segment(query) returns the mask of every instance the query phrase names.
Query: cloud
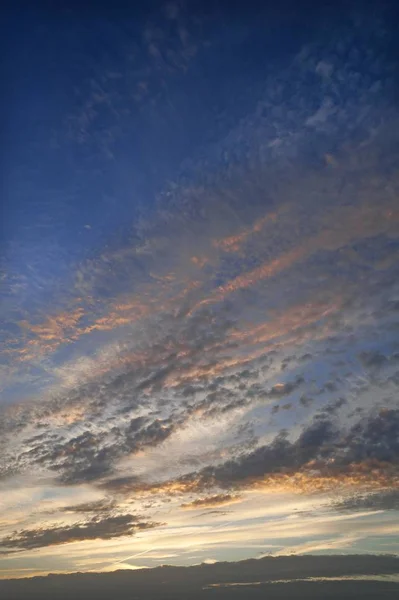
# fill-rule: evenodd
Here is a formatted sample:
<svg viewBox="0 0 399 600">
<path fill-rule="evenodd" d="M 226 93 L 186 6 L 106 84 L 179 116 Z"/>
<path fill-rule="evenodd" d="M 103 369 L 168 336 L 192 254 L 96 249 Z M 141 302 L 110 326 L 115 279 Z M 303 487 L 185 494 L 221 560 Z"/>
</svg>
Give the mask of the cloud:
<svg viewBox="0 0 399 600">
<path fill-rule="evenodd" d="M 305 407 L 307 407 L 311 405 L 314 401 L 314 399 L 310 397 L 305 394 L 302 394 L 299 400 L 300 404 Z"/>
<path fill-rule="evenodd" d="M 0 547 L 11 549 L 21 549 L 30 550 L 38 548 L 88 540 L 94 540 L 98 539 L 107 540 L 120 537 L 133 535 L 139 531 L 157 527 L 159 523 L 141 521 L 139 517 L 129 514 L 124 515 L 103 517 L 93 517 L 92 519 L 72 525 L 64 525 L 52 527 L 46 527 L 35 529 L 22 529 L 0 539 Z"/>
<path fill-rule="evenodd" d="M 282 433 L 277 436 L 271 444 L 259 448 L 241 458 L 229 461 L 223 465 L 207 469 L 199 476 L 206 478 L 222 486 L 228 486 L 245 481 L 250 482 L 265 475 L 279 472 L 283 470 L 298 470 L 311 461 L 318 459 L 325 448 L 328 453 L 328 447 L 337 432 L 333 424 L 326 420 L 317 420 L 300 434 L 299 438 L 293 443 L 288 440 L 286 434 Z"/>
<path fill-rule="evenodd" d="M 162 336 L 158 331 L 142 351 L 133 353 L 127 347 L 113 364 L 105 360 L 106 371 L 79 383 L 43 403 L 33 402 L 10 408 L 2 414 L 5 435 L 16 429 L 23 433 L 29 422 L 45 429 L 40 438 L 28 434 L 22 453 L 9 456 L 8 460 L 21 470 L 35 464 L 46 467 L 58 473 L 63 483 L 72 484 L 95 480 L 108 475 L 116 461 L 124 455 L 155 447 L 176 433 L 189 419 L 199 415 L 209 419 L 233 410 L 244 408 L 247 404 L 267 399 L 268 393 L 256 380 L 259 376 L 256 369 L 242 369 L 243 358 L 225 360 L 225 384 L 217 371 L 223 372 L 223 353 L 234 347 L 236 340 L 230 336 L 233 324 L 229 318 L 219 317 L 216 322 L 213 316 L 203 311 L 188 321 L 179 319 L 165 322 L 166 327 Z M 281 397 L 294 391 L 303 381 L 298 377 L 291 382 L 276 385 L 270 389 L 270 396 Z M 130 422 L 117 416 L 133 414 L 150 405 L 150 390 L 153 413 L 159 409 L 163 416 L 155 419 L 147 416 L 133 416 Z M 301 309 L 291 312 L 283 335 L 298 323 L 308 323 Z M 162 390 L 166 387 L 172 390 L 174 399 L 168 410 L 162 400 Z M 307 309 L 308 318 L 312 321 L 320 317 L 318 307 Z M 190 404 L 178 404 L 180 394 L 194 398 Z M 115 426 L 109 427 L 110 416 L 114 418 Z M 79 422 L 79 435 L 72 435 Z M 109 416 L 103 420 L 101 416 L 106 410 Z M 285 316 L 279 315 L 277 319 L 283 320 Z M 252 360 L 245 358 L 249 366 Z"/>
<path fill-rule="evenodd" d="M 359 359 L 363 366 L 368 369 L 379 369 L 387 363 L 387 359 L 384 355 L 377 351 L 364 351 L 359 354 Z"/>
<path fill-rule="evenodd" d="M 211 508 L 233 504 L 240 501 L 241 497 L 239 495 L 225 494 L 219 494 L 217 495 L 199 498 L 191 502 L 180 505 L 185 509 L 196 509 Z"/>
<path fill-rule="evenodd" d="M 70 505 L 63 507 L 63 512 L 80 513 L 107 513 L 112 509 L 116 507 L 115 501 L 107 499 L 103 499 L 95 501 L 80 503 L 81 504 Z"/>
<path fill-rule="evenodd" d="M 215 466 L 210 465 L 196 472 L 189 473 L 179 478 L 153 484 L 146 483 L 138 478 L 127 478 L 111 479 L 103 484 L 104 489 L 122 492 L 179 494 L 196 492 L 201 493 L 211 489 L 236 490 L 257 487 L 284 489 L 311 492 L 324 491 L 335 486 L 352 487 L 356 485 L 363 485 L 375 490 L 379 487 L 395 485 L 398 476 L 397 463 L 399 452 L 399 410 L 391 409 L 378 412 L 359 421 L 346 430 L 338 428 L 336 421 L 323 415 L 316 417 L 310 425 L 304 428 L 296 440 L 290 442 L 287 432 L 282 432 L 275 437 L 271 443 L 258 447 L 248 453 Z"/>
<path fill-rule="evenodd" d="M 275 276 L 282 271 L 287 270 L 296 264 L 310 258 L 316 251 L 335 251 L 360 239 L 376 236 L 393 230 L 395 226 L 392 221 L 397 219 L 397 211 L 392 212 L 391 202 L 389 200 L 385 206 L 378 210 L 370 202 L 359 206 L 344 209 L 340 207 L 336 210 L 336 215 L 330 215 L 331 221 L 322 228 L 314 236 L 310 236 L 299 245 L 271 260 L 267 261 L 250 271 L 243 273 L 232 279 L 227 283 L 218 287 L 216 291 L 207 298 L 199 302 L 193 310 L 205 305 L 217 303 L 226 299 L 230 294 L 256 285 L 264 280 Z M 339 230 L 333 225 L 337 222 L 345 222 L 345 226 Z"/>
<path fill-rule="evenodd" d="M 399 489 L 391 489 L 369 493 L 358 493 L 345 498 L 338 502 L 333 503 L 330 507 L 334 510 L 345 512 L 351 512 L 369 510 L 392 510 L 399 511 Z"/>
<path fill-rule="evenodd" d="M 254 234 L 258 234 L 268 225 L 275 223 L 278 217 L 278 213 L 272 212 L 256 220 L 251 227 L 245 229 L 238 234 L 219 239 L 214 241 L 213 244 L 216 248 L 220 248 L 225 252 L 238 252 L 243 244 L 253 237 Z"/>
<path fill-rule="evenodd" d="M 332 415 L 336 414 L 342 407 L 348 404 L 347 400 L 344 398 L 339 398 L 330 402 L 324 407 L 322 412 L 325 414 Z M 332 390 L 330 391 L 334 391 L 336 390 Z"/>
<path fill-rule="evenodd" d="M 133 452 L 138 452 L 148 446 L 153 447 L 165 441 L 179 426 L 178 420 L 166 419 L 162 420 L 156 419 L 149 425 L 139 430 L 136 434 L 131 437 L 127 437 L 126 442 L 129 446 L 129 449 Z M 129 434 L 132 432 L 129 429 Z"/>
<path fill-rule="evenodd" d="M 47 446 L 43 446 L 37 452 L 41 454 L 35 458 L 39 464 L 46 465 L 49 469 L 58 473 L 60 481 L 66 484 L 74 484 L 88 482 L 102 477 L 111 472 L 111 467 L 117 458 L 121 454 L 121 450 L 117 444 L 107 443 L 107 437 L 106 433 L 93 434 L 90 430 L 86 430 L 85 432 L 66 441 L 58 441 Z"/>
<path fill-rule="evenodd" d="M 100 483 L 100 487 L 105 490 L 120 493 L 126 492 L 127 493 L 134 492 L 138 492 L 141 490 L 151 490 L 152 486 L 143 482 L 139 476 L 134 475 L 130 476 L 126 476 L 113 478 Z"/>
<path fill-rule="evenodd" d="M 277 384 L 271 388 L 268 393 L 271 398 L 281 398 L 289 395 L 294 391 L 300 387 L 304 382 L 303 377 L 298 377 L 295 381 L 282 384 Z"/>
</svg>

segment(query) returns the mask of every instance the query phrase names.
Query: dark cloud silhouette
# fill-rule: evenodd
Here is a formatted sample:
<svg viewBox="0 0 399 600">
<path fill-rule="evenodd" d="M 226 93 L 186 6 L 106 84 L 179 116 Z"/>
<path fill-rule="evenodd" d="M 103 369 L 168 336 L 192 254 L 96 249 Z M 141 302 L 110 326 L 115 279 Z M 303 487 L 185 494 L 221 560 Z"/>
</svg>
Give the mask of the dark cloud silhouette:
<svg viewBox="0 0 399 600">
<path fill-rule="evenodd" d="M 302 394 L 299 400 L 301 405 L 305 407 L 307 407 L 311 405 L 314 401 L 314 399 L 304 394 Z"/>
<path fill-rule="evenodd" d="M 62 449 L 57 448 L 48 459 L 48 466 L 52 470 L 62 474 L 59 477 L 61 482 L 68 485 L 94 481 L 103 477 L 111 472 L 112 466 L 117 458 L 121 456 L 122 448 L 116 443 L 107 443 L 105 434 L 99 435 L 94 435 L 90 432 L 86 432 L 62 445 Z"/>
<path fill-rule="evenodd" d="M 140 517 L 130 514 L 122 515 L 102 517 L 93 517 L 92 519 L 69 526 L 64 525 L 46 528 L 30 529 L 24 529 L 17 531 L 10 535 L 0 539 L 0 547 L 11 549 L 24 549 L 28 550 L 79 541 L 100 539 L 106 540 L 129 535 L 134 535 L 136 532 L 156 527 L 159 523 L 148 522 L 140 520 Z"/>
<path fill-rule="evenodd" d="M 332 509 L 337 511 L 350 512 L 369 510 L 392 510 L 399 511 L 399 489 L 392 489 L 379 492 L 367 493 L 361 493 L 350 496 L 338 502 L 332 503 Z"/>
<path fill-rule="evenodd" d="M 217 515 L 220 516 L 224 516 L 232 513 L 232 511 L 224 510 L 207 510 L 204 512 L 194 516 L 193 518 L 200 518 L 205 516 L 207 517 L 211 516 L 212 517 Z"/>
<path fill-rule="evenodd" d="M 361 363 L 365 368 L 370 369 L 375 369 L 377 370 L 384 366 L 388 361 L 387 357 L 381 353 L 377 351 L 364 351 L 359 354 L 359 359 Z"/>
<path fill-rule="evenodd" d="M 120 493 L 134 491 L 136 490 L 139 491 L 143 489 L 151 489 L 151 486 L 147 484 L 138 476 L 133 475 L 131 476 L 117 477 L 101 482 L 98 484 L 100 488 L 108 491 Z"/>
<path fill-rule="evenodd" d="M 182 504 L 181 506 L 186 509 L 197 509 L 209 507 L 209 508 L 231 504 L 240 499 L 240 496 L 236 495 L 228 494 L 218 494 L 216 495 L 199 498 L 188 503 Z"/>
<path fill-rule="evenodd" d="M 332 415 L 336 414 L 339 410 L 341 408 L 347 404 L 347 400 L 344 398 L 339 398 L 335 400 L 330 402 L 323 408 L 323 412 Z"/>
<path fill-rule="evenodd" d="M 359 461 L 366 459 L 375 459 L 379 461 L 395 464 L 399 456 L 399 409 L 381 409 L 376 415 L 370 416 L 362 420 L 350 428 L 349 432 L 343 439 L 337 449 L 338 459 L 343 463 Z"/>
<path fill-rule="evenodd" d="M 288 471 L 294 472 L 300 470 L 311 462 L 316 463 L 320 472 L 339 474 L 341 470 L 345 471 L 348 466 L 370 460 L 378 460 L 382 467 L 386 464 L 388 473 L 394 467 L 399 456 L 399 410 L 385 410 L 372 417 L 364 419 L 352 426 L 347 432 L 339 430 L 335 422 L 323 417 L 315 419 L 313 423 L 302 431 L 296 441 L 290 442 L 285 433 L 279 434 L 271 444 L 258 448 L 249 454 L 227 462 L 220 466 L 206 468 L 196 476 L 201 484 L 214 483 L 224 486 L 244 483 L 269 474 Z"/>
<path fill-rule="evenodd" d="M 133 452 L 137 452 L 146 447 L 154 447 L 167 439 L 180 425 L 178 420 L 173 420 L 169 418 L 164 420 L 158 419 L 154 420 L 151 424 L 138 430 L 137 432 L 133 432 L 133 436 L 130 436 L 132 423 L 129 428 L 128 435 L 125 441 L 128 445 L 130 450 Z M 137 422 L 135 424 L 136 427 Z"/>
<path fill-rule="evenodd" d="M 126 431 L 127 431 L 128 434 L 136 434 L 147 422 L 148 424 L 148 418 L 144 417 L 136 417 L 131 420 L 129 425 Z"/>
<path fill-rule="evenodd" d="M 63 508 L 63 512 L 82 513 L 91 513 L 98 514 L 109 513 L 112 509 L 116 507 L 115 501 L 108 499 L 102 499 L 97 501 L 82 503 L 74 505 L 67 506 Z"/>
<path fill-rule="evenodd" d="M 100 478 L 109 473 L 113 464 L 124 450 L 118 440 L 117 431 L 113 429 L 93 432 L 90 423 L 85 423 L 86 430 L 76 436 L 70 436 L 58 434 L 45 436 L 40 439 L 30 443 L 30 447 L 22 452 L 17 458 L 16 463 L 19 469 L 23 471 L 26 467 L 35 463 L 57 473 L 58 479 L 65 484 L 71 484 L 94 480 Z"/>
<path fill-rule="evenodd" d="M 238 459 L 227 462 L 220 466 L 205 469 L 199 477 L 214 481 L 223 486 L 227 486 L 261 477 L 267 474 L 276 473 L 286 469 L 298 469 L 305 465 L 311 460 L 317 459 L 326 448 L 336 434 L 336 430 L 332 423 L 326 420 L 318 420 L 302 432 L 296 442 L 292 443 L 288 440 L 285 433 L 279 434 L 271 444 L 258 448 L 249 454 Z"/>
</svg>

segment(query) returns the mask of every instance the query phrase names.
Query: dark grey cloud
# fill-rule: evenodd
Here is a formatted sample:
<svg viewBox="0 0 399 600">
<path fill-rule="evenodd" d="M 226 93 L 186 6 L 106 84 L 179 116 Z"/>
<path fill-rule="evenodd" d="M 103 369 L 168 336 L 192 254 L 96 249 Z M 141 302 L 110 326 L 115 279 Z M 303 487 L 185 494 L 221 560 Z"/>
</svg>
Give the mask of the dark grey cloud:
<svg viewBox="0 0 399 600">
<path fill-rule="evenodd" d="M 122 450 L 118 443 L 111 443 L 106 433 L 94 434 L 90 431 L 87 431 L 82 434 L 63 443 L 49 449 L 47 454 L 42 458 L 40 462 L 44 462 L 51 470 L 61 474 L 59 476 L 60 481 L 66 484 L 73 484 L 82 483 L 98 479 L 110 473 L 113 465 L 117 458 L 121 456 Z"/>
<path fill-rule="evenodd" d="M 314 401 L 314 399 L 305 394 L 302 394 L 299 400 L 300 404 L 305 407 L 307 407 L 311 405 Z"/>
<path fill-rule="evenodd" d="M 140 477 L 133 475 L 127 476 L 113 478 L 105 481 L 99 484 L 101 488 L 107 491 L 116 492 L 128 492 L 137 490 L 138 491 L 144 489 L 151 489 L 151 485 L 146 484 Z"/>
<path fill-rule="evenodd" d="M 37 457 L 37 462 L 45 465 L 51 470 L 57 472 L 59 480 L 65 484 L 72 485 L 101 479 L 110 474 L 116 461 L 125 454 L 138 452 L 147 447 L 155 447 L 167 439 L 181 424 L 178 418 L 159 419 L 151 420 L 145 417 L 137 417 L 131 420 L 125 431 L 117 427 L 94 435 L 90 430 L 67 441 L 41 448 L 41 455 Z"/>
<path fill-rule="evenodd" d="M 281 399 L 295 392 L 305 381 L 303 377 L 298 376 L 294 380 L 281 384 L 275 385 L 269 390 L 264 381 L 259 382 L 260 372 L 258 366 L 252 365 L 251 367 L 222 377 L 220 376 L 214 379 L 209 383 L 205 381 L 198 385 L 194 390 L 190 387 L 188 397 L 201 393 L 206 396 L 200 400 L 195 399 L 185 403 L 190 414 L 200 412 L 204 418 L 215 418 L 230 411 L 259 403 L 269 403 L 274 399 Z M 288 404 L 284 405 L 287 410 Z"/>
<path fill-rule="evenodd" d="M 180 426 L 179 420 L 177 419 L 167 418 L 169 419 L 155 419 L 150 425 L 140 428 L 140 424 L 137 423 L 137 419 L 133 419 L 133 431 L 131 430 L 132 422 L 129 427 L 125 441 L 131 452 L 138 452 L 147 447 L 154 447 L 163 442 Z M 139 430 L 135 430 L 137 426 Z"/>
<path fill-rule="evenodd" d="M 114 500 L 106 499 L 101 499 L 101 500 L 83 503 L 67 506 L 63 508 L 63 512 L 80 513 L 94 513 L 94 514 L 111 513 L 109 512 L 117 506 Z"/>
<path fill-rule="evenodd" d="M 131 420 L 127 429 L 126 432 L 133 435 L 137 433 L 147 422 L 148 424 L 148 418 L 142 416 L 140 417 L 136 417 Z"/>
<path fill-rule="evenodd" d="M 304 430 L 295 442 L 290 442 L 287 437 L 287 433 L 283 432 L 276 436 L 272 443 L 258 448 L 248 454 L 215 467 L 208 467 L 198 474 L 199 485 L 205 486 L 210 483 L 226 487 L 240 485 L 268 474 L 283 472 L 287 470 L 298 470 L 310 461 L 318 458 L 328 451 L 330 444 L 337 433 L 337 430 L 333 423 L 327 420 L 317 420 Z"/>
<path fill-rule="evenodd" d="M 208 384 L 202 384 L 200 391 L 206 396 L 201 400 L 197 400 L 187 405 L 187 414 L 201 413 L 203 417 L 211 419 L 232 410 L 246 406 L 251 402 L 251 397 L 245 391 L 239 390 L 238 392 L 223 386 L 214 383 Z M 236 380 L 235 377 L 227 378 L 223 379 L 234 385 Z"/>
<path fill-rule="evenodd" d="M 388 360 L 385 355 L 378 351 L 364 351 L 359 354 L 359 359 L 361 363 L 365 368 L 377 370 L 381 368 L 387 364 Z"/>
<path fill-rule="evenodd" d="M 10 535 L 0 539 L 0 547 L 11 549 L 24 549 L 28 550 L 79 541 L 100 539 L 106 540 L 129 535 L 134 535 L 136 532 L 156 527 L 158 523 L 142 521 L 138 516 L 127 514 L 123 515 L 100 517 L 93 517 L 92 519 L 69 526 L 63 525 L 52 527 L 46 527 L 35 529 L 23 529 L 15 531 Z"/>
<path fill-rule="evenodd" d="M 340 462 L 359 461 L 369 459 L 373 459 L 384 462 L 395 463 L 399 457 L 399 409 L 382 409 L 375 415 L 366 417 L 350 428 L 349 432 L 337 446 L 339 458 Z"/>
<path fill-rule="evenodd" d="M 120 431 L 116 428 L 93 432 L 90 423 L 85 423 L 86 430 L 79 435 L 70 437 L 63 436 L 46 438 L 32 445 L 32 447 L 21 454 L 18 458 L 21 469 L 36 464 L 56 473 L 57 479 L 65 485 L 72 485 L 96 480 L 109 475 L 116 460 L 126 452 Z"/>
<path fill-rule="evenodd" d="M 294 381 L 276 385 L 271 388 L 268 395 L 272 398 L 281 398 L 289 395 L 298 389 L 304 382 L 303 377 L 297 377 Z"/>
<path fill-rule="evenodd" d="M 280 432 L 271 443 L 254 449 L 247 453 L 215 466 L 210 465 L 196 472 L 189 473 L 174 481 L 181 490 L 202 492 L 211 489 L 219 488 L 229 490 L 244 488 L 267 475 L 303 473 L 316 471 L 326 477 L 343 475 L 349 472 L 353 474 L 353 468 L 360 468 L 362 473 L 366 465 L 373 465 L 387 485 L 393 485 L 398 475 L 399 443 L 399 410 L 382 410 L 376 414 L 364 418 L 345 430 L 339 428 L 335 419 L 330 415 L 318 415 L 309 426 L 304 428 L 296 440 L 290 442 L 286 431 Z M 129 478 L 110 479 L 103 484 L 104 489 L 122 492 L 126 492 L 161 489 L 168 486 L 168 481 L 155 485 L 149 484 L 135 477 Z"/>
<path fill-rule="evenodd" d="M 215 495 L 199 498 L 187 503 L 181 504 L 182 508 L 191 509 L 196 509 L 221 506 L 232 503 L 240 498 L 239 496 L 231 494 L 219 494 Z"/>
<path fill-rule="evenodd" d="M 287 403 L 283 404 L 275 405 L 272 407 L 272 414 L 276 414 L 281 411 L 287 411 L 292 409 L 293 405 L 292 403 Z"/>
<path fill-rule="evenodd" d="M 399 511 L 399 489 L 392 489 L 379 492 L 367 493 L 360 493 L 347 497 L 340 501 L 332 504 L 331 509 L 344 512 L 351 512 L 369 510 L 392 510 Z"/>
<path fill-rule="evenodd" d="M 227 515 L 232 513 L 232 511 L 228 510 L 208 510 L 204 512 L 194 516 L 193 518 L 200 518 L 206 516 L 206 517 L 213 516 L 222 516 Z"/>
<path fill-rule="evenodd" d="M 346 431 L 340 431 L 335 421 L 324 417 L 316 418 L 310 426 L 306 427 L 294 442 L 289 441 L 285 432 L 278 435 L 273 442 L 237 459 L 231 460 L 220 466 L 207 468 L 197 475 L 203 484 L 212 482 L 224 486 L 232 485 L 274 473 L 300 470 L 311 461 L 315 462 L 319 470 L 339 473 L 350 465 L 366 461 L 375 460 L 388 465 L 387 471 L 396 466 L 399 455 L 399 410 L 387 410 L 361 420 Z"/>
<path fill-rule="evenodd" d="M 322 412 L 327 414 L 332 415 L 336 414 L 343 406 L 347 405 L 347 399 L 341 397 L 337 399 L 330 402 L 324 407 Z"/>
</svg>

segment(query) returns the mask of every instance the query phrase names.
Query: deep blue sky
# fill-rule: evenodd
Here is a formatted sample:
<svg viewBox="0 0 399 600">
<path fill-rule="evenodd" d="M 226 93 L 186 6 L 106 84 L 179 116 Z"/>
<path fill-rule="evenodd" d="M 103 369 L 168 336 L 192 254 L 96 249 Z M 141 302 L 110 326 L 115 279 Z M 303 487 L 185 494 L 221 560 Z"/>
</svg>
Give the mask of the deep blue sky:
<svg viewBox="0 0 399 600">
<path fill-rule="evenodd" d="M 339 3 L 306 3 L 285 2 L 274 9 L 264 3 L 186 3 L 182 17 L 198 47 L 194 56 L 176 59 L 169 56 L 172 51 L 181 52 L 180 26 L 167 19 L 161 3 L 118 3 L 101 2 L 77 4 L 40 2 L 34 7 L 9 10 L 3 25 L 4 70 L 2 95 L 4 128 L 3 137 L 3 236 L 9 240 L 28 236 L 53 237 L 74 257 L 104 240 L 142 210 L 153 207 L 155 195 L 189 163 L 200 157 L 212 161 L 218 151 L 213 148 L 237 121 L 254 108 L 266 76 L 271 71 L 275 73 L 297 52 L 303 40 L 317 39 L 331 22 L 345 21 L 346 13 L 341 17 Z M 150 56 L 144 30 L 149 22 L 156 40 L 159 34 L 164 41 L 159 56 Z M 90 111 L 90 94 L 103 94 L 105 85 L 112 105 L 100 102 Z M 141 99 L 130 104 L 135 88 L 144 79 L 147 87 Z M 86 223 L 94 226 L 82 249 L 80 233 Z M 309 101 L 313 97 L 309 80 Z"/>
</svg>

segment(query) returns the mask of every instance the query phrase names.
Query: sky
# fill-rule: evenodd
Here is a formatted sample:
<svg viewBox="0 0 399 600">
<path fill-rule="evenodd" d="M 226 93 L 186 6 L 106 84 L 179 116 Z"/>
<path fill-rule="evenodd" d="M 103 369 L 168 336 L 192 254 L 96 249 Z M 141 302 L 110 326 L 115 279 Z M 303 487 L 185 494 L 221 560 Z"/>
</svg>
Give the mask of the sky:
<svg viewBox="0 0 399 600">
<path fill-rule="evenodd" d="M 0 578 L 207 563 L 292 554 L 399 554 L 399 259 L 399 118 L 395 2 L 282 2 L 278 4 L 178 1 L 136 3 L 26 3 L 6 10 L 1 32 L 6 51 L 3 65 L 0 266 Z"/>
</svg>

